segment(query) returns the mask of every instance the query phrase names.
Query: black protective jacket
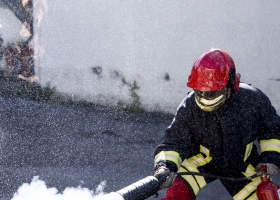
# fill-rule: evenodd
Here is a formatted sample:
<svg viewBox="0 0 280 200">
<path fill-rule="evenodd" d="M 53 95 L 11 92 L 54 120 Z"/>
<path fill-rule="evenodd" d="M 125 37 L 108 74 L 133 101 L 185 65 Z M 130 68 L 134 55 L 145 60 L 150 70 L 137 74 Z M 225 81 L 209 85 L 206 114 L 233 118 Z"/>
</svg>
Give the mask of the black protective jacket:
<svg viewBox="0 0 280 200">
<path fill-rule="evenodd" d="M 220 108 L 211 112 L 206 112 L 200 109 L 195 102 L 194 93 L 190 92 L 184 99 L 179 106 L 176 114 L 171 124 L 166 130 L 164 140 L 156 149 L 155 156 L 163 151 L 175 152 L 179 155 L 181 160 L 187 159 L 199 153 L 200 149 L 200 145 L 209 149 L 212 157 L 211 163 L 224 168 L 229 167 L 236 170 L 245 171 L 246 167 L 250 164 L 254 166 L 260 162 L 265 163 L 272 163 L 280 167 L 280 118 L 275 109 L 266 95 L 258 89 L 246 84 L 241 83 L 239 89 L 231 95 Z M 179 165 L 174 163 L 174 161 L 166 159 L 155 159 L 155 165 L 167 165 L 173 171 L 177 171 Z M 250 149 L 248 151 L 248 144 L 252 144 Z M 263 143 L 260 149 L 258 142 Z M 243 157 L 247 154 L 246 159 Z"/>
</svg>

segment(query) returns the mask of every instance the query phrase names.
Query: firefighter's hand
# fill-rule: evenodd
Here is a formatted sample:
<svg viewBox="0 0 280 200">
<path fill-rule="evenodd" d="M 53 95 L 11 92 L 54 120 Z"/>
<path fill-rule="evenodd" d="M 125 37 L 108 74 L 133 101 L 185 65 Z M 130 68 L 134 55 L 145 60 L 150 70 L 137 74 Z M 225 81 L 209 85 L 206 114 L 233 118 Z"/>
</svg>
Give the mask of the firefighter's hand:
<svg viewBox="0 0 280 200">
<path fill-rule="evenodd" d="M 271 163 L 259 163 L 256 168 L 256 171 L 259 172 L 264 171 L 262 170 L 266 168 L 265 173 L 271 176 L 275 175 L 280 172 L 280 169 L 275 165 Z"/>
<path fill-rule="evenodd" d="M 163 166 L 160 167 L 155 170 L 155 172 L 154 176 L 159 180 L 160 186 L 160 190 L 166 188 L 171 187 L 173 184 L 176 177 L 176 173 L 174 172 L 169 172 L 171 171 L 167 168 Z"/>
</svg>

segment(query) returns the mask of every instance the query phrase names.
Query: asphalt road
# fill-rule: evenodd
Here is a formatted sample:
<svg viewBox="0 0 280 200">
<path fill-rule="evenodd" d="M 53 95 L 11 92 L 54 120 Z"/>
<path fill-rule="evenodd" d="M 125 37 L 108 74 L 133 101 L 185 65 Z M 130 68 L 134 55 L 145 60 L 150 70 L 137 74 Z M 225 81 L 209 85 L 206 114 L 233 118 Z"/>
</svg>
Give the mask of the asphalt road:
<svg viewBox="0 0 280 200">
<path fill-rule="evenodd" d="M 30 183 L 34 176 L 39 176 L 41 180 L 45 181 L 48 187 L 55 187 L 61 192 L 67 187 L 75 187 L 80 186 L 93 189 L 102 181 L 107 180 L 106 192 L 116 191 L 141 179 L 153 174 L 153 153 L 156 146 L 162 139 L 164 131 L 172 119 L 172 115 L 162 115 L 154 113 L 147 113 L 129 114 L 101 106 L 91 107 L 83 107 L 49 104 L 41 102 L 35 102 L 18 98 L 8 98 L 0 94 L 0 200 L 10 200 L 19 187 L 24 183 Z M 221 185 L 219 181 L 215 181 L 203 188 L 198 196 L 198 200 L 212 200 L 232 199 Z M 165 191 L 161 191 L 156 199 L 160 199 Z M 275 180 L 280 183 L 278 175 Z"/>
</svg>

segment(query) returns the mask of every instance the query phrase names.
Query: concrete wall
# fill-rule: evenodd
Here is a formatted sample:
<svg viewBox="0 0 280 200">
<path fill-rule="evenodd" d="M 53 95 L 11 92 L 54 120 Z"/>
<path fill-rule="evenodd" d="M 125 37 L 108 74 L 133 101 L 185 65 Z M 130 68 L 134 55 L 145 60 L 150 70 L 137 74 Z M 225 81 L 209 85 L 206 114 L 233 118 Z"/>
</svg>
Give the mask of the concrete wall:
<svg viewBox="0 0 280 200">
<path fill-rule="evenodd" d="M 229 52 L 235 61 L 237 70 L 242 76 L 242 81 L 247 82 L 262 89 L 271 99 L 276 108 L 280 109 L 280 95 L 278 91 L 280 74 L 279 62 L 280 58 L 280 1 L 276 0 L 265 1 L 261 0 L 250 1 L 236 0 L 212 1 L 192 0 L 188 1 L 180 0 L 174 1 L 166 0 L 162 1 L 148 0 L 63 0 L 57 1 L 37 0 L 35 4 L 35 43 L 37 47 L 37 58 L 36 73 L 39 77 L 42 84 L 49 82 L 60 91 L 77 96 L 96 103 L 116 105 L 121 102 L 129 102 L 131 98 L 127 87 L 121 83 L 121 76 L 125 77 L 128 82 L 137 81 L 140 88 L 137 92 L 145 109 L 174 113 L 181 100 L 190 89 L 186 87 L 186 81 L 193 63 L 200 54 L 213 47 L 223 49 Z M 100 75 L 94 74 L 90 69 L 95 66 L 101 66 L 103 70 Z M 167 72 L 171 78 L 168 82 L 164 77 Z"/>
<path fill-rule="evenodd" d="M 12 10 L 7 6 L 6 5 L 3 0 L 0 0 L 0 36 L 3 40 L 4 41 L 4 45 L 2 46 L 6 46 L 8 42 L 11 42 L 16 44 L 18 42 L 26 41 L 30 38 L 31 34 L 26 28 L 21 21 L 25 20 L 29 21 L 27 20 L 28 14 L 27 16 L 28 12 L 23 12 L 23 7 L 19 9 L 15 3 L 14 6 Z M 0 59 L 0 67 L 1 69 L 5 69 L 5 64 L 6 66 L 4 59 Z M 10 1 L 12 7 L 14 2 Z M 18 16 L 19 18 L 15 17 Z"/>
<path fill-rule="evenodd" d="M 21 36 L 22 24 L 15 16 L 13 12 L 11 11 L 1 3 L 0 6 L 0 34 L 4 41 L 4 43 L 7 43 L 9 41 L 14 41 L 22 39 L 25 37 Z"/>
<path fill-rule="evenodd" d="M 24 38 L 20 35 L 21 28 L 22 30 L 22 25 L 20 21 L 14 16 L 13 12 L 8 9 L 1 0 L 0 1 L 0 36 L 3 40 L 4 41 L 4 45 L 3 46 L 9 42 L 13 41 L 17 41 Z M 5 68 L 5 63 L 4 59 L 1 59 L 0 62 L 0 70 L 4 70 Z"/>
</svg>

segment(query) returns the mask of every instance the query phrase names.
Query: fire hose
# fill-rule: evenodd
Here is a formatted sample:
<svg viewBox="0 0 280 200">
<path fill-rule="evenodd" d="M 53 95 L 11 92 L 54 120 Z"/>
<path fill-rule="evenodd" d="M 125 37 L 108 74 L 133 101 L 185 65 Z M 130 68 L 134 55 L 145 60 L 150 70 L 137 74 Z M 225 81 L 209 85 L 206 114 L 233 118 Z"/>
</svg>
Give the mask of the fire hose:
<svg viewBox="0 0 280 200">
<path fill-rule="evenodd" d="M 130 185 L 122 189 L 115 192 L 111 192 L 110 195 L 111 195 L 111 199 L 118 200 L 144 200 L 152 196 L 157 196 L 161 183 L 165 180 L 168 175 L 166 175 L 166 176 L 159 179 L 153 176 L 149 176 Z M 236 178 L 226 177 L 215 175 L 205 173 L 195 172 L 180 172 L 176 174 L 178 175 L 176 176 L 188 175 L 192 175 L 208 177 L 217 179 L 221 179 L 231 181 L 247 181 L 257 177 L 262 175 L 258 173 L 254 175 L 248 177 Z"/>
</svg>

